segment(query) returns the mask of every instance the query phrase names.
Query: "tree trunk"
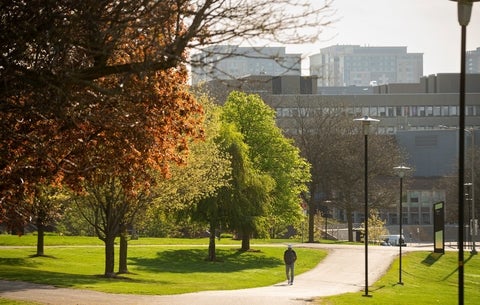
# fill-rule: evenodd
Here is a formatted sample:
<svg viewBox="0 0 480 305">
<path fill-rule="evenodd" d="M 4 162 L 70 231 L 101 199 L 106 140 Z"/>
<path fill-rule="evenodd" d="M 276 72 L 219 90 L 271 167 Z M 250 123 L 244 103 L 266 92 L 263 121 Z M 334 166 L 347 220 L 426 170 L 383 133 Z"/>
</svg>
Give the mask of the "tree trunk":
<svg viewBox="0 0 480 305">
<path fill-rule="evenodd" d="M 347 222 L 348 232 L 348 240 L 349 242 L 353 242 L 353 221 L 352 212 L 350 208 L 348 206 L 346 209 Z"/>
<path fill-rule="evenodd" d="M 244 232 L 242 236 L 242 244 L 241 249 L 242 251 L 246 251 L 250 250 L 250 234 L 246 232 Z"/>
<path fill-rule="evenodd" d="M 105 239 L 105 271 L 104 276 L 108 278 L 114 277 L 115 276 L 114 267 L 114 258 L 115 254 L 114 247 L 115 236 L 111 237 L 112 236 L 107 236 Z"/>
<path fill-rule="evenodd" d="M 128 233 L 127 229 L 125 225 L 122 225 L 122 227 L 120 237 L 119 259 L 119 269 L 118 273 L 123 274 L 128 273 L 127 259 L 128 253 Z"/>
<path fill-rule="evenodd" d="M 313 198 L 312 197 L 309 201 L 308 206 L 308 243 L 314 243 L 315 241 L 314 234 L 314 230 L 315 210 L 315 202 Z"/>
<path fill-rule="evenodd" d="M 37 240 L 37 251 L 36 255 L 39 256 L 43 256 L 44 254 L 44 227 L 39 221 L 37 224 L 37 233 L 38 231 Z"/>
<path fill-rule="evenodd" d="M 215 234 L 215 230 L 216 228 L 214 223 L 212 222 L 210 222 L 210 232 L 209 241 L 208 256 L 208 260 L 211 261 L 216 261 L 216 253 Z"/>
</svg>

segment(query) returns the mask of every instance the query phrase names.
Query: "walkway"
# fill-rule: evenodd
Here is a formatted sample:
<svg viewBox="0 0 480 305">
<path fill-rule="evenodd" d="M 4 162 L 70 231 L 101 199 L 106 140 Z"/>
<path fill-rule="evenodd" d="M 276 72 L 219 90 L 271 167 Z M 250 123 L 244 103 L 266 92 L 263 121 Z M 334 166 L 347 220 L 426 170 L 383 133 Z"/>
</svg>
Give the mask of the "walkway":
<svg viewBox="0 0 480 305">
<path fill-rule="evenodd" d="M 218 291 L 205 291 L 180 295 L 162 296 L 111 294 L 87 290 L 60 288 L 22 282 L 0 281 L 0 297 L 21 300 L 36 301 L 44 304 L 61 305 L 75 304 L 80 305 L 120 304 L 129 305 L 187 305 L 191 304 L 200 305 L 212 305 L 216 304 L 227 305 L 262 305 L 266 304 L 285 305 L 305 305 L 315 297 L 334 295 L 363 290 L 365 283 L 364 246 L 308 244 L 302 244 L 301 247 L 307 247 L 327 249 L 331 252 L 318 266 L 311 270 L 295 277 L 295 285 L 289 286 L 284 282 L 272 286 L 238 290 Z M 369 247 L 369 281 L 370 285 L 381 277 L 398 254 L 398 247 Z M 407 252 L 409 248 L 404 248 Z"/>
</svg>

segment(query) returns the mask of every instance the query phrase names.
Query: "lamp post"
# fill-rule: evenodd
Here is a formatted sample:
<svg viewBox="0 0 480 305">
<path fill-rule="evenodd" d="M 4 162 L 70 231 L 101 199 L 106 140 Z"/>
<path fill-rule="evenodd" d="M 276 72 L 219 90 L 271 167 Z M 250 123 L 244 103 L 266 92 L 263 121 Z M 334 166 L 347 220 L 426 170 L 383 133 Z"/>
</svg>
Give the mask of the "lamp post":
<svg viewBox="0 0 480 305">
<path fill-rule="evenodd" d="M 372 124 L 380 121 L 369 117 L 369 116 L 365 116 L 361 118 L 354 119 L 354 121 L 358 121 L 362 123 L 363 132 L 364 136 L 364 196 L 365 204 L 364 208 L 365 228 L 364 236 L 365 252 L 365 294 L 362 296 L 369 296 L 368 291 L 368 216 L 368 155 L 368 136 L 370 129 L 371 122 Z"/>
<path fill-rule="evenodd" d="M 458 301 L 459 305 L 464 305 L 464 239 L 464 173 L 465 137 L 464 133 L 465 127 L 465 79 L 466 69 L 465 65 L 466 47 L 466 28 L 470 21 L 471 14 L 473 3 L 480 0 L 450 0 L 456 2 L 457 2 L 458 17 L 458 21 L 461 27 L 461 54 L 460 81 L 459 114 L 459 147 L 458 170 L 458 202 L 459 206 L 458 213 L 458 245 L 459 249 L 458 258 Z"/>
<path fill-rule="evenodd" d="M 472 183 L 466 183 L 464 184 L 465 188 L 465 195 L 464 193 L 465 198 L 465 202 L 467 202 L 467 206 L 468 218 L 470 221 L 472 217 L 471 216 L 470 211 L 471 213 L 472 193 L 471 194 L 472 187 Z M 467 248 L 473 234 L 471 224 L 472 224 L 471 220 L 468 226 L 467 224 L 469 230 L 468 231 L 466 235 L 467 235 Z"/>
<path fill-rule="evenodd" d="M 470 231 L 472 243 L 472 248 L 470 253 L 473 255 L 477 255 L 476 245 L 475 245 L 477 230 L 477 224 L 475 212 L 475 173 L 474 167 L 475 165 L 475 131 L 472 127 L 471 129 L 467 129 L 470 134 L 471 140 L 471 188 L 469 194 L 469 198 L 471 201 L 471 208 Z"/>
<path fill-rule="evenodd" d="M 399 207 L 399 236 L 400 234 L 399 241 L 399 279 L 398 284 L 403 285 L 402 278 L 402 246 L 404 241 L 402 240 L 403 228 L 403 208 L 402 204 L 403 184 L 403 179 L 407 171 L 409 171 L 411 168 L 401 165 L 403 166 L 400 166 L 394 167 L 395 172 L 396 170 L 397 175 L 400 179 L 400 186 Z"/>
<path fill-rule="evenodd" d="M 470 224 L 470 235 L 472 242 L 472 249 L 470 253 L 475 256 L 478 253 L 476 249 L 476 243 L 477 227 L 478 223 L 476 219 L 475 198 L 475 128 L 467 128 L 463 130 L 470 135 L 471 141 L 470 145 L 471 153 L 471 162 L 470 166 L 471 178 L 471 190 L 469 193 L 469 198 L 471 201 L 471 208 L 470 212 L 471 217 Z M 449 129 L 449 127 L 444 125 L 439 125 L 440 128 L 445 129 Z M 468 185 L 465 182 L 464 185 Z"/>
</svg>

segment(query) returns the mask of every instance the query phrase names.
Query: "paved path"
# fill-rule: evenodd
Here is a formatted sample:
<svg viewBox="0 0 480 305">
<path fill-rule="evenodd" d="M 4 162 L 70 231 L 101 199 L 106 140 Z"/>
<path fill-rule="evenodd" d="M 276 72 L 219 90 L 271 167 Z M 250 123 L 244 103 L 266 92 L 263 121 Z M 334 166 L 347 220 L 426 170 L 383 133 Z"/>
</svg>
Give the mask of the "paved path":
<svg viewBox="0 0 480 305">
<path fill-rule="evenodd" d="M 318 266 L 311 270 L 295 277 L 295 285 L 289 286 L 284 282 L 271 286 L 238 290 L 218 291 L 205 291 L 180 295 L 164 296 L 131 295 L 121 294 L 111 294 L 87 290 L 60 288 L 51 286 L 12 281 L 0 281 L 0 296 L 11 299 L 35 301 L 45 304 L 60 305 L 98 305 L 102 304 L 147 305 L 217 305 L 262 305 L 266 304 L 285 305 L 305 305 L 315 297 L 326 296 L 359 291 L 363 289 L 365 284 L 364 246 L 302 244 L 294 247 L 307 247 L 329 249 L 329 254 Z M 398 253 L 398 247 L 369 247 L 369 281 L 370 285 L 382 276 Z M 405 252 L 410 248 L 404 248 Z"/>
</svg>

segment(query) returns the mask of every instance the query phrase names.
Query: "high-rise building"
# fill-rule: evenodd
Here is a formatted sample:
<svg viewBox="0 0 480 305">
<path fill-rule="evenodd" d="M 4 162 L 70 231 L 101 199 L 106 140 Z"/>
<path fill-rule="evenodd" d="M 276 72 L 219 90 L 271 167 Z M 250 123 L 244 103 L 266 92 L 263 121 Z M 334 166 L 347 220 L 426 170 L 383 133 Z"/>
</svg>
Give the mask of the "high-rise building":
<svg viewBox="0 0 480 305">
<path fill-rule="evenodd" d="M 218 45 L 205 48 L 200 52 L 192 55 L 192 84 L 195 85 L 199 83 L 214 80 L 225 80 L 236 79 L 251 75 L 263 75 L 278 76 L 289 75 L 300 76 L 301 72 L 301 54 L 287 54 L 284 47 L 241 47 L 233 45 Z"/>
<path fill-rule="evenodd" d="M 423 53 L 407 53 L 407 47 L 362 47 L 358 45 L 334 45 L 320 50 L 320 53 L 310 56 L 310 75 L 316 75 L 318 78 L 318 86 L 357 86 L 380 85 L 390 83 L 417 83 L 423 75 Z"/>
<path fill-rule="evenodd" d="M 471 73 L 469 74 L 476 73 L 480 73 L 480 47 L 479 47 L 475 50 L 466 52 L 466 73 Z"/>
</svg>

